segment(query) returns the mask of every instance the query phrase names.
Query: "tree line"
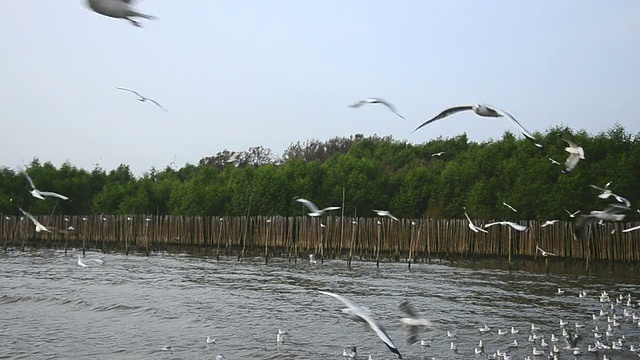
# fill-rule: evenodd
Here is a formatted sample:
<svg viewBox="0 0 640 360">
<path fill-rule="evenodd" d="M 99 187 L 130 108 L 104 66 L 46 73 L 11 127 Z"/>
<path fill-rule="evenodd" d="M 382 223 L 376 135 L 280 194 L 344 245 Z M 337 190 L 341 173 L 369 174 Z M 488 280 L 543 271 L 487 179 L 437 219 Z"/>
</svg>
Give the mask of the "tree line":
<svg viewBox="0 0 640 360">
<path fill-rule="evenodd" d="M 89 171 L 64 162 L 59 168 L 35 159 L 24 169 L 40 190 L 59 192 L 69 197 L 69 201 L 41 200 L 31 197 L 29 183 L 20 170 L 0 168 L 0 213 L 18 215 L 17 204 L 33 214 L 153 214 L 237 216 L 246 215 L 250 208 L 251 215 L 302 215 L 305 209 L 294 199 L 301 197 L 311 200 L 320 207 L 343 206 L 343 190 L 345 215 L 370 217 L 375 215 L 372 209 L 390 210 L 397 217 L 463 218 L 464 207 L 472 218 L 510 220 L 569 219 L 566 212 L 600 210 L 613 200 L 597 198 L 599 192 L 588 185 L 604 186 L 609 181 L 613 192 L 630 200 L 635 209 L 640 203 L 640 134 L 630 134 L 617 123 L 610 130 L 593 135 L 583 130 L 575 132 L 566 126 L 558 126 L 536 135 L 545 146 L 541 149 L 507 131 L 501 139 L 478 142 L 469 141 L 465 134 L 450 138 L 438 138 L 422 144 L 413 144 L 388 137 L 358 135 L 292 143 L 279 158 L 263 147 L 254 147 L 234 155 L 227 150 L 180 168 L 169 166 L 161 170 L 153 168 L 139 177 L 134 176 L 126 164 L 108 172 L 99 167 Z M 563 164 L 568 155 L 564 139 L 570 139 L 584 148 L 586 158 L 571 173 L 561 173 L 564 166 L 552 163 L 549 158 Z M 503 202 L 513 206 L 517 213 L 506 207 Z"/>
</svg>

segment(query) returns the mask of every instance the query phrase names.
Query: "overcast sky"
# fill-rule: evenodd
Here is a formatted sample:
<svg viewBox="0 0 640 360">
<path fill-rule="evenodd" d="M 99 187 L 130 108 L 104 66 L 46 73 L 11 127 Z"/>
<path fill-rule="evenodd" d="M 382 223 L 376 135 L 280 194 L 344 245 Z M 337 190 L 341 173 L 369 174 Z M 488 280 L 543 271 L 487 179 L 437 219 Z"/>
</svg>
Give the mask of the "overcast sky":
<svg viewBox="0 0 640 360">
<path fill-rule="evenodd" d="M 224 150 L 245 150 L 252 146 L 265 146 L 279 156 L 292 142 L 364 134 L 390 135 L 419 144 L 439 136 L 450 137 L 466 132 L 471 140 L 478 141 L 500 138 L 506 128 L 519 133 L 509 121 L 479 118 L 470 113 L 459 114 L 412 133 L 414 127 L 452 105 L 482 102 L 506 109 L 533 133 L 560 124 L 594 133 L 607 130 L 617 121 L 632 133 L 640 132 L 640 118 L 636 115 L 640 97 L 640 2 L 633 0 L 440 1 L 310 0 L 147 0 L 134 2 L 135 8 L 159 18 L 152 21 L 142 20 L 143 28 L 136 28 L 126 21 L 103 16 L 88 10 L 84 0 L 7 0 L 0 13 L 0 104 L 1 118 L 0 165 L 14 168 L 35 158 L 60 166 L 64 161 L 90 170 L 97 161 L 108 171 L 125 162 L 137 176 L 154 167 L 163 168 L 175 158 L 179 167 Z M 404 121 L 378 105 L 352 109 L 347 105 L 369 96 L 381 97 L 393 103 L 408 120 Z M 139 103 L 134 95 L 116 90 L 117 86 L 130 87 L 160 102 L 170 112 L 166 113 L 150 103 Z"/>
</svg>

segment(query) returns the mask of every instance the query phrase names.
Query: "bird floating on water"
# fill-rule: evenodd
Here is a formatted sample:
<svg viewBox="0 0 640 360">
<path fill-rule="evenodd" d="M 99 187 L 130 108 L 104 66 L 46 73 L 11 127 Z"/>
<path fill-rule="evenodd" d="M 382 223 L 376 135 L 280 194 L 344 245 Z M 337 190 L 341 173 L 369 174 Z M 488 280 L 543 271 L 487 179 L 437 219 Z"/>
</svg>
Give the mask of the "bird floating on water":
<svg viewBox="0 0 640 360">
<path fill-rule="evenodd" d="M 351 302 L 351 301 L 337 294 L 324 291 L 319 291 L 320 293 L 331 296 L 339 300 L 345 304 L 348 308 L 341 310 L 346 313 L 351 316 L 350 317 L 367 323 L 369 326 L 376 334 L 395 355 L 397 358 L 402 359 L 402 355 L 389 337 L 384 328 L 380 325 L 370 316 L 369 312 Z"/>
<path fill-rule="evenodd" d="M 309 254 L 309 263 L 312 264 L 317 264 L 317 261 L 315 259 L 315 254 Z"/>
<path fill-rule="evenodd" d="M 137 27 L 141 27 L 140 23 L 132 18 L 138 17 L 150 20 L 156 19 L 156 17 L 136 11 L 131 6 L 132 0 L 87 0 L 88 5 L 94 12 L 108 17 L 124 19 L 129 21 L 133 25 Z"/>
<path fill-rule="evenodd" d="M 399 114 L 396 109 L 392 104 L 387 101 L 380 98 L 375 97 L 371 97 L 363 100 L 361 100 L 349 106 L 349 107 L 354 108 L 358 108 L 366 104 L 380 104 L 384 105 L 389 109 L 396 115 L 406 121 L 405 117 Z"/>
<path fill-rule="evenodd" d="M 142 95 L 136 91 L 130 89 L 119 87 L 116 88 L 123 91 L 131 92 L 139 97 L 137 100 L 141 102 L 145 102 L 148 101 L 153 103 L 166 112 L 168 112 L 168 110 L 161 105 L 155 100 L 151 98 L 146 97 Z"/>
<path fill-rule="evenodd" d="M 321 210 L 312 202 L 303 198 L 299 198 L 295 200 L 301 203 L 307 207 L 307 208 L 311 211 L 306 214 L 309 216 L 316 217 L 321 216 L 327 211 L 336 210 L 341 208 L 339 207 L 327 207 Z"/>
<path fill-rule="evenodd" d="M 29 182 L 32 189 L 31 193 L 33 197 L 43 200 L 45 200 L 45 197 L 55 197 L 64 200 L 68 200 L 69 198 L 68 197 L 54 192 L 42 191 L 38 190 L 34 184 L 34 183 L 26 171 L 23 171 L 23 173 Z"/>
<path fill-rule="evenodd" d="M 475 104 L 473 105 L 469 105 L 457 106 L 446 109 L 431 119 L 423 123 L 416 128 L 414 132 L 427 125 L 435 121 L 440 120 L 457 113 L 463 111 L 471 110 L 478 115 L 482 117 L 494 117 L 492 118 L 504 117 L 508 118 L 521 129 L 522 134 L 528 139 L 532 141 L 536 146 L 542 148 L 543 146 L 537 142 L 537 139 L 516 120 L 512 115 L 505 111 L 485 104 Z"/>
</svg>

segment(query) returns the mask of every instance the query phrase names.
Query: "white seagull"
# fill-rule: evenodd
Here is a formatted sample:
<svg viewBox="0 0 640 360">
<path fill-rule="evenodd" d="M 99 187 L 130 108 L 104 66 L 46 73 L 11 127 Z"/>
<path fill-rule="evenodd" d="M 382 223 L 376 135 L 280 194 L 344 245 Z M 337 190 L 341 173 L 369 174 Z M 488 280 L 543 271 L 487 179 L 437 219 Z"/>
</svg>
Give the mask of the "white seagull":
<svg viewBox="0 0 640 360">
<path fill-rule="evenodd" d="M 82 267 L 87 267 L 87 266 L 82 260 L 81 256 L 79 254 L 78 256 L 78 260 L 77 264 Z"/>
<path fill-rule="evenodd" d="M 555 254 L 547 252 L 537 246 L 536 245 L 536 249 L 541 252 L 541 255 L 545 257 L 548 256 L 555 256 Z"/>
<path fill-rule="evenodd" d="M 64 200 L 68 200 L 69 198 L 63 195 L 53 192 L 41 191 L 37 189 L 29 175 L 28 175 L 26 171 L 23 171 L 23 173 L 26 177 L 29 182 L 32 189 L 31 193 L 33 197 L 40 199 L 45 200 L 45 197 L 55 197 Z"/>
<path fill-rule="evenodd" d="M 573 170 L 577 165 L 580 159 L 585 159 L 584 152 L 583 148 L 577 145 L 569 140 L 563 139 L 569 146 L 564 149 L 570 154 L 565 163 L 565 168 L 564 172 L 569 172 Z"/>
<path fill-rule="evenodd" d="M 435 153 L 430 156 L 432 157 L 441 156 L 447 152 L 437 152 L 439 153 Z"/>
<path fill-rule="evenodd" d="M 560 163 L 552 158 L 549 157 L 548 159 L 549 159 L 551 163 L 557 165 L 561 165 Z"/>
<path fill-rule="evenodd" d="M 591 185 L 589 186 L 600 191 L 602 192 L 597 196 L 602 199 L 606 199 L 612 196 L 618 201 L 618 202 L 623 203 L 628 207 L 631 205 L 629 201 L 625 198 L 613 193 L 609 188 L 609 185 L 612 183 L 610 182 L 606 184 L 604 188 L 599 187 L 595 185 Z"/>
<path fill-rule="evenodd" d="M 505 206 L 514 212 L 517 212 L 517 210 L 510 205 L 505 202 L 503 202 L 504 207 Z"/>
<path fill-rule="evenodd" d="M 32 215 L 28 213 L 20 207 L 18 205 L 18 209 L 34 223 L 36 232 L 46 231 L 47 232 L 52 233 L 52 231 L 48 229 L 35 219 Z"/>
<path fill-rule="evenodd" d="M 227 163 L 231 163 L 235 162 L 238 158 L 240 154 L 239 152 L 233 152 L 225 162 Z"/>
<path fill-rule="evenodd" d="M 366 104 L 380 104 L 384 105 L 388 108 L 396 115 L 406 121 L 405 117 L 399 114 L 394 106 L 390 103 L 382 99 L 374 97 L 370 97 L 363 100 L 361 100 L 349 106 L 349 107 L 354 108 L 358 108 Z"/>
<path fill-rule="evenodd" d="M 566 209 L 565 210 L 565 211 L 571 218 L 575 218 L 576 215 L 582 211 L 580 210 L 578 210 L 572 213 L 570 212 Z"/>
<path fill-rule="evenodd" d="M 389 211 L 383 210 L 374 210 L 376 209 L 372 210 L 377 213 L 378 216 L 385 217 L 385 216 L 397 221 L 399 221 L 399 219 L 392 215 Z"/>
<path fill-rule="evenodd" d="M 488 231 L 480 227 L 475 226 L 466 212 L 466 210 L 464 213 L 469 223 L 468 224 L 469 228 L 473 231 L 477 233 L 480 231 L 486 233 L 488 233 Z"/>
<path fill-rule="evenodd" d="M 446 109 L 431 119 L 423 123 L 416 128 L 414 132 L 427 125 L 435 121 L 442 119 L 459 112 L 463 111 L 472 110 L 478 115 L 484 117 L 491 117 L 495 118 L 502 117 L 507 117 L 521 129 L 523 135 L 534 143 L 538 147 L 542 148 L 543 146 L 537 142 L 534 136 L 519 123 L 512 115 L 505 111 L 485 104 L 476 104 L 472 105 L 457 106 Z"/>
<path fill-rule="evenodd" d="M 119 18 L 128 20 L 133 26 L 140 27 L 142 26 L 132 17 L 138 17 L 150 20 L 157 19 L 153 16 L 141 13 L 135 10 L 131 6 L 132 0 L 87 0 L 88 6 L 95 12 L 99 14 L 114 18 Z"/>
<path fill-rule="evenodd" d="M 153 103 L 166 112 L 168 112 L 168 110 L 161 105 L 156 101 L 153 99 L 146 97 L 142 95 L 136 91 L 130 89 L 119 87 L 116 88 L 123 91 L 131 92 L 139 97 L 138 101 L 143 102 L 149 101 Z"/>
<path fill-rule="evenodd" d="M 496 225 L 507 225 L 518 231 L 526 231 L 527 227 L 516 223 L 505 221 L 501 221 L 499 222 L 495 222 L 486 224 L 482 227 L 487 228 Z"/>
<path fill-rule="evenodd" d="M 323 216 L 324 212 L 334 210 L 340 209 L 340 207 L 327 207 L 321 210 L 312 202 L 303 198 L 299 198 L 295 200 L 305 205 L 310 211 L 307 215 L 314 217 Z"/>
<path fill-rule="evenodd" d="M 407 344 L 410 345 L 418 341 L 419 340 L 418 335 L 419 332 L 422 327 L 431 326 L 432 324 L 429 320 L 418 317 L 417 312 L 413 308 L 409 302 L 405 300 L 399 306 L 400 310 L 404 312 L 407 316 L 400 319 L 400 320 L 406 327 L 410 336 L 407 339 Z"/>
<path fill-rule="evenodd" d="M 317 261 L 315 259 L 315 254 L 309 254 L 309 263 L 312 264 L 317 264 Z"/>
<path fill-rule="evenodd" d="M 91 259 L 86 259 L 87 262 L 92 261 L 93 261 L 98 264 L 102 265 L 104 262 L 103 260 L 99 259 L 89 258 Z M 87 265 L 86 263 L 82 261 L 82 259 L 80 255 L 78 255 L 78 265 L 82 266 L 83 267 L 87 267 Z"/>
<path fill-rule="evenodd" d="M 386 332 L 383 327 L 373 320 L 368 312 L 362 308 L 356 305 L 347 299 L 339 295 L 330 292 L 320 291 L 320 293 L 334 297 L 344 303 L 348 307 L 342 311 L 356 318 L 360 321 L 366 322 L 370 327 L 385 344 L 395 355 L 398 359 L 403 359 L 399 351 L 393 343 Z"/>
<path fill-rule="evenodd" d="M 544 222 L 541 226 L 541 228 L 544 227 L 548 226 L 553 225 L 560 220 L 548 220 Z"/>
</svg>

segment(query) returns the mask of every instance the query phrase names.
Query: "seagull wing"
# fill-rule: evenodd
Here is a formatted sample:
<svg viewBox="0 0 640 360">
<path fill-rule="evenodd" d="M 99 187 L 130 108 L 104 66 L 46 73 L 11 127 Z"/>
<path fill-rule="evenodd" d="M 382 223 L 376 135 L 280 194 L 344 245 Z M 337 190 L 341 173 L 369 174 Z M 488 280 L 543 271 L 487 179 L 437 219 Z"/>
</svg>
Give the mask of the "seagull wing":
<svg viewBox="0 0 640 360">
<path fill-rule="evenodd" d="M 413 318 L 416 318 L 418 315 L 414 308 L 413 307 L 409 302 L 405 300 L 399 305 L 399 309 L 403 312 L 409 316 Z"/>
<path fill-rule="evenodd" d="M 505 222 L 506 225 L 508 225 L 514 229 L 518 231 L 526 231 L 527 229 L 527 227 L 516 223 L 510 222 Z"/>
<path fill-rule="evenodd" d="M 577 165 L 580 159 L 580 156 L 575 154 L 570 154 L 565 163 L 565 171 L 568 172 L 572 171 Z"/>
<path fill-rule="evenodd" d="M 623 230 L 622 232 L 629 232 L 633 231 L 638 230 L 640 229 L 640 225 L 638 226 L 637 226 Z"/>
<path fill-rule="evenodd" d="M 501 225 L 504 223 L 502 222 L 494 222 L 492 223 L 484 224 L 483 227 L 486 228 L 496 225 Z"/>
<path fill-rule="evenodd" d="M 319 291 L 320 293 L 331 296 L 339 300 L 345 304 L 348 308 L 352 314 L 359 317 L 368 323 L 371 328 L 386 345 L 399 359 L 403 359 L 400 353 L 391 340 L 386 332 L 383 327 L 378 324 L 361 308 L 353 303 L 347 299 L 337 294 L 329 292 L 323 291 Z"/>
<path fill-rule="evenodd" d="M 307 207 L 312 212 L 316 213 L 320 211 L 319 210 L 316 205 L 312 202 L 303 198 L 300 198 L 296 199 L 296 201 L 301 203 Z"/>
<path fill-rule="evenodd" d="M 136 91 L 132 90 L 127 88 L 117 87 L 117 89 L 125 91 L 130 92 L 144 99 L 145 97 Z"/>
<path fill-rule="evenodd" d="M 518 120 L 517 120 L 509 113 L 503 110 L 499 109 L 503 114 L 504 114 L 514 123 L 521 129 L 523 135 L 530 140 L 538 147 L 542 148 L 543 146 L 537 142 L 537 139 L 526 129 L 520 124 Z"/>
<path fill-rule="evenodd" d="M 366 101 L 362 100 L 359 101 L 351 105 L 349 105 L 349 107 L 354 108 L 358 108 L 367 103 Z"/>
<path fill-rule="evenodd" d="M 63 200 L 67 200 L 70 199 L 66 196 L 53 192 L 40 191 L 40 194 L 44 196 L 54 197 L 59 198 Z"/>
<path fill-rule="evenodd" d="M 459 112 L 473 109 L 473 106 L 469 105 L 465 105 L 467 106 L 460 106 L 449 108 L 441 112 L 441 113 L 437 115 L 433 118 L 423 123 L 416 128 L 413 132 L 414 132 L 427 125 L 435 121 L 442 119 Z"/>
<path fill-rule="evenodd" d="M 321 210 L 321 212 L 336 210 L 340 209 L 340 207 L 337 207 L 333 206 L 331 207 L 327 207 Z"/>
<path fill-rule="evenodd" d="M 32 180 L 26 171 L 23 171 L 23 173 L 29 182 L 31 187 L 33 188 L 31 189 L 37 190 L 37 189 L 34 184 Z"/>
<path fill-rule="evenodd" d="M 149 99 L 151 98 L 147 99 L 152 102 L 166 112 L 168 112 L 168 110 L 161 105 L 156 101 L 153 99 Z"/>
<path fill-rule="evenodd" d="M 393 113 L 404 120 L 406 120 L 404 116 L 400 115 L 396 109 L 395 106 L 385 100 L 381 99 L 377 99 L 377 102 L 384 105 L 390 109 Z"/>
</svg>

